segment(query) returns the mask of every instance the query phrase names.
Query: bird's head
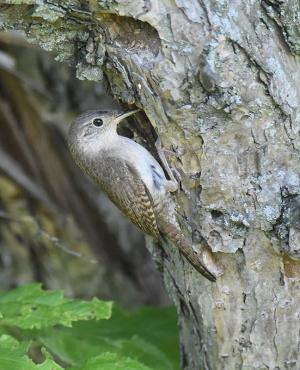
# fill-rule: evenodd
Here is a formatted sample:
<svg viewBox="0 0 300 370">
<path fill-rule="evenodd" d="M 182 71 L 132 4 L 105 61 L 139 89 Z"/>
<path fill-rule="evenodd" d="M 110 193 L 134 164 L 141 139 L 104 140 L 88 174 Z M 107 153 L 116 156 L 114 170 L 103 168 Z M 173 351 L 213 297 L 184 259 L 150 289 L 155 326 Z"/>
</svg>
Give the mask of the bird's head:
<svg viewBox="0 0 300 370">
<path fill-rule="evenodd" d="M 82 114 L 72 122 L 69 130 L 68 141 L 71 152 L 82 149 L 92 150 L 97 148 L 104 143 L 117 134 L 117 126 L 120 121 L 129 116 L 139 111 L 139 109 L 128 111 L 112 110 L 108 111 L 102 110 L 96 110 L 88 111 Z"/>
</svg>

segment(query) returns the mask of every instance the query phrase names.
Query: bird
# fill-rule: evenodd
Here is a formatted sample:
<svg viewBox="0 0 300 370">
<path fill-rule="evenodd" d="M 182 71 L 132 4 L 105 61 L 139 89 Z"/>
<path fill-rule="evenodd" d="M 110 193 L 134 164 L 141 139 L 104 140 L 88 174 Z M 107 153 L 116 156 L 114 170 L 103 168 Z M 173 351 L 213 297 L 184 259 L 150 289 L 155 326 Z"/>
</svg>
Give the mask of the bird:
<svg viewBox="0 0 300 370">
<path fill-rule="evenodd" d="M 83 113 L 71 123 L 68 136 L 68 143 L 71 155 L 76 163 L 96 184 L 121 211 L 128 217 L 130 221 L 138 227 L 146 234 L 151 236 L 155 241 L 160 242 L 166 238 L 174 244 L 195 269 L 212 282 L 216 282 L 216 273 L 209 268 L 205 262 L 205 256 L 194 248 L 192 244 L 183 234 L 176 220 L 171 193 L 177 191 L 178 185 L 174 177 L 168 180 L 161 165 L 147 149 L 132 139 L 118 134 L 117 129 L 119 122 L 139 111 L 141 109 L 127 110 L 93 110 Z M 163 163 L 167 163 L 165 157 Z"/>
</svg>

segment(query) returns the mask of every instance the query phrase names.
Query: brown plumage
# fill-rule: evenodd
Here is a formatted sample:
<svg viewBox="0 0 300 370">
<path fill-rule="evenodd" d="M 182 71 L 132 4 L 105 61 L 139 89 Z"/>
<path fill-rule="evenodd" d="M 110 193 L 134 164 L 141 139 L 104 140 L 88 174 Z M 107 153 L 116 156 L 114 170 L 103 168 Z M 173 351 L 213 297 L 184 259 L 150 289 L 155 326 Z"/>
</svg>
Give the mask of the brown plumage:
<svg viewBox="0 0 300 370">
<path fill-rule="evenodd" d="M 216 277 L 205 265 L 201 253 L 195 251 L 192 245 L 183 235 L 176 223 L 172 222 L 174 218 L 171 214 L 169 205 L 171 201 L 170 190 L 171 181 L 166 179 L 164 172 L 159 164 L 145 148 L 129 139 L 118 135 L 116 131 L 117 123 L 130 114 L 116 111 L 106 112 L 95 111 L 86 113 L 73 122 L 69 134 L 69 144 L 71 152 L 76 162 L 97 184 L 108 196 L 117 207 L 136 225 L 144 232 L 159 242 L 162 236 L 167 238 L 174 243 L 189 262 L 202 274 L 211 281 L 215 281 Z"/>
<path fill-rule="evenodd" d="M 101 173 L 101 179 L 99 176 L 99 171 L 95 170 L 96 175 L 95 180 L 99 186 L 108 196 L 113 203 L 136 225 L 144 232 L 157 240 L 160 238 L 160 234 L 157 225 L 153 207 L 153 202 L 150 194 L 137 172 L 128 162 L 112 156 L 106 152 L 103 156 L 103 161 L 105 161 L 105 166 Z"/>
</svg>

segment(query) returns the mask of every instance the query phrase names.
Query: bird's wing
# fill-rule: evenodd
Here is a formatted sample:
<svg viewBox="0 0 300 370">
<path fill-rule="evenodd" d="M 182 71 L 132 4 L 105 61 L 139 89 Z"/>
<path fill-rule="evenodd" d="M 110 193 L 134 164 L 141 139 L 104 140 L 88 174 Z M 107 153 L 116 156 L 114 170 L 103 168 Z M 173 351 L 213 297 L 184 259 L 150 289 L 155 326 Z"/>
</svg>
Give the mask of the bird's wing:
<svg viewBox="0 0 300 370">
<path fill-rule="evenodd" d="M 157 240 L 159 240 L 160 236 L 158 229 L 151 195 L 145 184 L 142 180 L 137 171 L 128 161 L 110 156 L 105 157 L 106 171 L 101 177 L 109 181 L 99 181 L 100 187 L 105 191 L 108 196 L 125 215 L 136 225 L 143 231 Z"/>
<path fill-rule="evenodd" d="M 192 244 L 186 240 L 184 236 L 178 228 L 170 223 L 160 214 L 155 215 L 153 200 L 149 191 L 136 170 L 129 162 L 123 159 L 115 157 L 103 152 L 102 165 L 94 174 L 97 182 L 107 195 L 128 218 L 143 231 L 157 240 L 161 239 L 159 230 L 171 241 L 178 247 L 180 251 L 191 264 L 202 274 L 211 281 L 216 281 L 216 276 L 210 270 L 203 259 L 203 253 L 199 253 L 194 250 Z"/>
</svg>

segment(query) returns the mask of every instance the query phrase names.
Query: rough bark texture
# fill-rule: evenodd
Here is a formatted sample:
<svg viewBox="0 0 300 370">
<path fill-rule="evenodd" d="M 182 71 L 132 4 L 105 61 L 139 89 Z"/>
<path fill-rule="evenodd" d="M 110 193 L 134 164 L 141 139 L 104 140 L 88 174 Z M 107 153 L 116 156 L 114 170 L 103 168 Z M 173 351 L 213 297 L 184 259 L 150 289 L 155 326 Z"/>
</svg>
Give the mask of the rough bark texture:
<svg viewBox="0 0 300 370">
<path fill-rule="evenodd" d="M 135 104 L 143 109 L 145 116 L 141 121 L 151 123 L 161 138 L 164 147 L 175 152 L 169 159 L 182 175 L 182 188 L 176 199 L 179 218 L 186 235 L 199 244 L 204 238 L 223 264 L 225 272 L 216 284 L 211 284 L 194 271 L 171 247 L 167 249 L 169 256 L 162 261 L 166 288 L 177 306 L 181 331 L 182 365 L 183 369 L 298 369 L 300 365 L 299 352 L 300 308 L 300 235 L 299 130 L 300 126 L 299 103 L 299 2 L 291 0 L 284 2 L 272 0 L 268 1 L 167 0 L 103 1 L 66 1 L 63 6 L 55 0 L 38 5 L 33 1 L 23 1 L 24 5 L 2 5 L 0 20 L 5 28 L 23 28 L 30 39 L 46 49 L 55 51 L 59 60 L 74 63 L 78 77 L 95 80 L 108 79 L 113 95 L 128 105 Z"/>
</svg>

